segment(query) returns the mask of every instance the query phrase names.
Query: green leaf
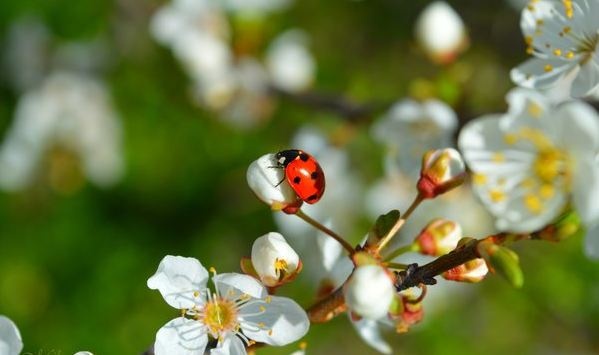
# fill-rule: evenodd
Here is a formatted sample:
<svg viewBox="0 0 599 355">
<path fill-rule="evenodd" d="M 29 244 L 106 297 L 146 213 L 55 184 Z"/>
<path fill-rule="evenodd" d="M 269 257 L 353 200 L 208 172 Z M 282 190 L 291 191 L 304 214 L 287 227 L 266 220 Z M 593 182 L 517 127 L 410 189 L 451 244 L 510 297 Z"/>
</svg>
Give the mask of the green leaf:
<svg viewBox="0 0 599 355">
<path fill-rule="evenodd" d="M 368 237 L 368 244 L 373 245 L 375 244 L 390 231 L 400 218 L 400 214 L 399 210 L 392 210 L 386 214 L 379 216 L 376 221 L 374 225 L 370 231 Z"/>
</svg>

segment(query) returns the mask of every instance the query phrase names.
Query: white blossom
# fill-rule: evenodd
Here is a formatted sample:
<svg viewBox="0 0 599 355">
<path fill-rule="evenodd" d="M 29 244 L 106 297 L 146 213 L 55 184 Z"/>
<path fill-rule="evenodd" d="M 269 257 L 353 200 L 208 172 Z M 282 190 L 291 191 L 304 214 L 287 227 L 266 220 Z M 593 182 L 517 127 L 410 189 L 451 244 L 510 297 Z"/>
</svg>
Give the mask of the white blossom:
<svg viewBox="0 0 599 355">
<path fill-rule="evenodd" d="M 461 18 L 451 6 L 443 1 L 435 1 L 428 5 L 419 16 L 415 27 L 416 37 L 419 43 L 434 61 L 444 63 L 452 61 L 468 44 L 468 38 L 464 24 Z"/>
<path fill-rule="evenodd" d="M 270 45 L 267 53 L 266 64 L 271 77 L 272 83 L 277 87 L 291 92 L 295 92 L 303 90 L 309 87 L 313 80 L 315 68 L 315 61 L 311 54 L 307 48 L 307 35 L 300 30 L 288 30 L 277 37 Z"/>
<path fill-rule="evenodd" d="M 2 60 L 7 80 L 11 87 L 18 92 L 22 92 L 33 88 L 38 85 L 43 79 L 48 65 L 47 61 L 49 52 L 50 42 L 50 34 L 48 29 L 39 19 L 35 18 L 26 17 L 11 24 L 7 32 L 3 50 L 2 51 Z"/>
<path fill-rule="evenodd" d="M 81 162 L 83 171 L 92 182 L 101 187 L 106 187 L 115 183 L 121 178 L 123 171 L 122 142 L 122 129 L 106 89 L 100 82 L 87 76 L 66 72 L 56 72 L 48 77 L 39 88 L 26 92 L 20 100 L 17 106 L 14 120 L 8 131 L 0 148 L 0 187 L 9 191 L 22 189 L 31 183 L 44 155 L 50 149 L 56 146 L 77 154 Z"/>
<path fill-rule="evenodd" d="M 13 321 L 6 317 L 7 316 L 0 315 L 0 354 L 5 355 L 18 355 L 23 348 L 23 344 L 20 332 L 16 326 Z"/>
<path fill-rule="evenodd" d="M 344 294 L 346 303 L 351 311 L 365 318 L 375 320 L 386 317 L 392 301 L 396 293 L 391 277 L 383 267 L 376 265 L 365 265 L 356 268 L 344 287 Z"/>
<path fill-rule="evenodd" d="M 452 139 L 457 127 L 457 117 L 454 111 L 446 104 L 437 100 L 429 100 L 421 103 L 411 99 L 405 99 L 393 105 L 389 110 L 372 128 L 372 135 L 379 143 L 384 144 L 387 149 L 388 167 L 392 172 L 397 169 L 407 175 L 416 178 L 420 170 L 422 157 L 427 150 L 452 146 Z"/>
<path fill-rule="evenodd" d="M 262 156 L 258 159 L 249 165 L 246 176 L 249 187 L 255 194 L 258 198 L 267 204 L 274 210 L 280 210 L 292 205 L 297 205 L 298 198 L 295 192 L 286 180 L 284 169 L 278 167 L 278 162 L 274 154 L 270 153 Z"/>
<path fill-rule="evenodd" d="M 513 81 L 522 87 L 538 89 L 546 89 L 564 85 L 568 94 L 573 97 L 582 97 L 590 95 L 594 89 L 599 88 L 599 22 L 596 15 L 599 11 L 599 2 L 595 0 L 540 0 L 530 2 L 528 6 L 522 10 L 521 25 L 527 47 L 527 53 L 535 56 L 512 70 L 511 75 Z"/>
<path fill-rule="evenodd" d="M 197 259 L 177 256 L 166 256 L 161 262 L 156 273 L 148 279 L 148 287 L 159 291 L 169 305 L 182 311 L 182 316 L 169 321 L 157 332 L 154 350 L 157 355 L 180 354 L 203 354 L 210 339 L 218 340 L 216 348 L 209 351 L 212 355 L 239 354 L 246 354 L 245 347 L 257 342 L 263 342 L 270 345 L 281 346 L 294 342 L 305 335 L 309 327 L 309 321 L 304 310 L 292 300 L 284 297 L 269 296 L 267 291 L 254 277 L 233 273 L 215 274 L 212 278 L 215 288 L 214 292 L 207 287 L 208 272 Z"/>
<path fill-rule="evenodd" d="M 275 286 L 287 277 L 295 274 L 300 266 L 300 260 L 298 255 L 281 234 L 274 232 L 270 232 L 256 239 L 252 245 L 251 260 L 253 266 L 263 284 L 270 287 Z"/>
<path fill-rule="evenodd" d="M 550 223 L 561 213 L 570 200 L 586 226 L 594 226 L 599 219 L 599 164 L 595 161 L 599 147 L 599 115 L 588 105 L 581 102 L 570 102 L 554 107 L 540 94 L 523 89 L 515 89 L 508 94 L 509 112 L 502 115 L 487 115 L 470 122 L 462 131 L 459 137 L 459 146 L 473 174 L 474 188 L 481 200 L 497 219 L 497 228 L 514 232 L 530 232 L 541 228 Z M 599 238 L 593 238 L 594 243 L 599 243 Z"/>
</svg>

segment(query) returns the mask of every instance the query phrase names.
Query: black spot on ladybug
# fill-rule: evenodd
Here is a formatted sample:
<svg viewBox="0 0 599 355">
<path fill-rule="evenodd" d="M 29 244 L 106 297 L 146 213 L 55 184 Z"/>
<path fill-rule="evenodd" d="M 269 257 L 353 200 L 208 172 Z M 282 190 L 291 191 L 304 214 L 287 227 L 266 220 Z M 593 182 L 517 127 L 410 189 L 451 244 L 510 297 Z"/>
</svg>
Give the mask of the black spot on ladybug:
<svg viewBox="0 0 599 355">
<path fill-rule="evenodd" d="M 297 176 L 293 179 L 293 183 L 295 184 L 299 184 L 301 182 L 301 178 L 298 176 Z"/>
<path fill-rule="evenodd" d="M 314 194 L 310 196 L 307 199 L 307 201 L 312 201 L 318 199 L 318 198 L 317 194 Z"/>
<path fill-rule="evenodd" d="M 311 179 L 315 180 L 316 179 L 319 177 L 319 173 L 317 172 L 312 172 L 311 175 Z"/>
<path fill-rule="evenodd" d="M 309 157 L 307 153 L 301 152 L 303 153 L 300 153 L 299 157 L 301 160 L 305 162 L 308 161 Z"/>
</svg>

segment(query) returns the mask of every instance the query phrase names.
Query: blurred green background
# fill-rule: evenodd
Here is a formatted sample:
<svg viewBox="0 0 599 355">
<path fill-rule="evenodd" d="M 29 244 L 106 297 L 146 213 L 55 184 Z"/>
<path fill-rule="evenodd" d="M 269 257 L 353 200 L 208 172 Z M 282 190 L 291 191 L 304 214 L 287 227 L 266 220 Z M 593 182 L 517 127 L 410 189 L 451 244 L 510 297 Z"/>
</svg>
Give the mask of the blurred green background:
<svg viewBox="0 0 599 355">
<path fill-rule="evenodd" d="M 52 32 L 54 46 L 64 42 L 102 38 L 108 45 L 111 61 L 102 71 L 124 129 L 126 175 L 114 188 L 103 190 L 88 183 L 67 194 L 59 193 L 43 181 L 19 193 L 0 193 L 0 313 L 13 319 L 22 332 L 26 352 L 39 354 L 55 349 L 67 354 L 86 349 L 98 354 L 138 354 L 152 344 L 157 330 L 178 313 L 166 304 L 158 293 L 147 288 L 146 279 L 155 272 L 161 258 L 167 254 L 193 256 L 222 272 L 239 271 L 239 257 L 249 254 L 253 239 L 276 228 L 270 211 L 251 194 L 244 177 L 248 164 L 262 154 L 286 147 L 295 130 L 307 122 L 332 135 L 350 130 L 354 136 L 342 144 L 352 155 L 352 166 L 368 183 L 382 174 L 381 151 L 368 138 L 368 123 L 350 124 L 339 117 L 282 100 L 269 121 L 251 131 L 239 131 L 218 120 L 217 115 L 193 105 L 187 95 L 188 79 L 169 50 L 154 42 L 147 29 L 150 16 L 164 2 L 133 0 L 96 1 L 34 0 L 7 0 L 0 2 L 0 36 L 5 36 L 12 22 L 24 16 L 38 16 Z M 450 1 L 468 27 L 472 45 L 452 67 L 440 68 L 430 63 L 413 42 L 413 23 L 427 1 L 374 0 L 356 1 L 329 1 L 303 0 L 268 18 L 268 38 L 287 27 L 302 27 L 309 35 L 319 71 L 314 86 L 317 91 L 343 94 L 359 102 L 390 102 L 412 93 L 431 90 L 453 105 L 463 121 L 483 113 L 505 111 L 504 95 L 511 86 L 508 71 L 525 58 L 519 26 L 519 13 L 505 2 L 472 0 Z M 441 306 L 405 335 L 387 334 L 396 353 L 409 354 L 599 353 L 599 265 L 583 256 L 580 238 L 556 244 L 525 242 L 517 246 L 526 280 L 522 290 L 515 290 L 495 275 L 479 285 L 458 285 L 469 292 L 441 296 Z M 356 335 L 344 315 L 326 325 L 313 325 L 306 339 L 309 354 L 375 354 Z M 4 133 L 11 122 L 19 95 L 5 85 L 0 88 L 0 133 Z M 315 288 L 308 277 L 300 276 L 295 284 L 281 291 L 307 306 L 314 296 L 304 291 Z M 287 354 L 298 348 L 296 344 L 285 347 L 261 349 L 260 354 Z"/>
</svg>

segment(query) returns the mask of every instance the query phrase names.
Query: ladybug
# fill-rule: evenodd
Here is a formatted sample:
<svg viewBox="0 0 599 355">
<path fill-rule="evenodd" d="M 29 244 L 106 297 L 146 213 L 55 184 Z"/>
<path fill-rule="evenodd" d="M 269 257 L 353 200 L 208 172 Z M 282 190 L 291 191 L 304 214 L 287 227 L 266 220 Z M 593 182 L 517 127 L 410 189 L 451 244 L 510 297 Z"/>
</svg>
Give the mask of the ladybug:
<svg viewBox="0 0 599 355">
<path fill-rule="evenodd" d="M 300 199 L 310 204 L 316 203 L 323 195 L 325 188 L 325 177 L 322 169 L 314 157 L 301 150 L 293 149 L 280 151 L 274 155 L 277 161 L 277 167 L 285 169 L 285 178 Z"/>
</svg>

